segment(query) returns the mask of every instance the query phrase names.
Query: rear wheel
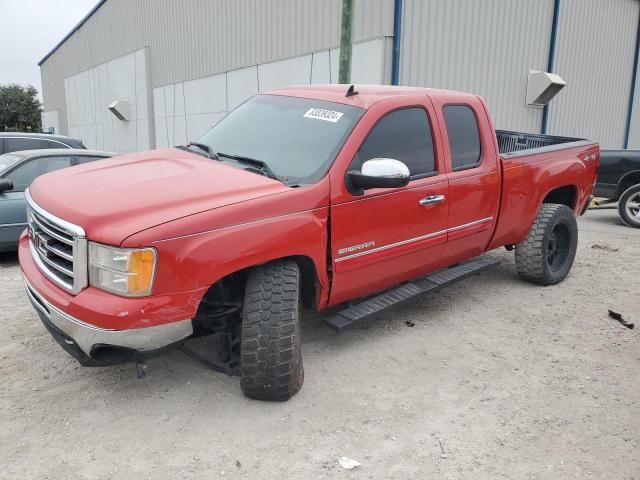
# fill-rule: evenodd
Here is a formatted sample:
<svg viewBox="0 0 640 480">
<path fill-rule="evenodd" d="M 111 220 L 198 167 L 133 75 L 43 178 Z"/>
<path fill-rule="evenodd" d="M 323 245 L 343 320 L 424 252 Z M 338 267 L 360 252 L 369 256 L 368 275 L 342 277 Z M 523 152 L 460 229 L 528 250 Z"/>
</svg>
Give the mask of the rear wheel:
<svg viewBox="0 0 640 480">
<path fill-rule="evenodd" d="M 248 276 L 246 287 L 242 321 L 241 348 L 241 386 L 245 395 L 254 399 L 276 401 L 285 401 L 292 397 L 302 386 L 304 377 L 301 350 L 299 302 L 300 294 L 300 271 L 297 264 L 290 260 L 281 260 L 255 268 Z"/>
<path fill-rule="evenodd" d="M 629 187 L 620 197 L 618 203 L 618 211 L 621 218 L 626 225 L 636 228 L 640 228 L 640 184 Z"/>
<path fill-rule="evenodd" d="M 572 266 L 576 253 L 578 236 L 577 223 L 573 212 L 568 206 L 557 204 L 543 204 L 530 231 L 526 240 L 516 245 L 515 253 L 516 265 L 519 275 L 529 281 L 542 285 L 550 285 L 559 283 L 566 277 Z"/>
</svg>

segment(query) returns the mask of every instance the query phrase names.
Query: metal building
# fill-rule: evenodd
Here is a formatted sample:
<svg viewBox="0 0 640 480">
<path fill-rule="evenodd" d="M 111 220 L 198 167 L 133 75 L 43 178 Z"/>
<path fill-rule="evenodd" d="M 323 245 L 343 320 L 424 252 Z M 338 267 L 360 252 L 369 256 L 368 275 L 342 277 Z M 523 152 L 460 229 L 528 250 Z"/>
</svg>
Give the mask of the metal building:
<svg viewBox="0 0 640 480">
<path fill-rule="evenodd" d="M 337 82 L 342 0 L 103 0 L 40 62 L 44 101 L 43 128 L 81 138 L 88 147 L 125 152 L 185 143 L 198 138 L 204 131 L 247 98 L 260 91 L 282 85 Z M 478 93 L 487 100 L 497 128 L 591 138 L 610 148 L 640 148 L 640 86 L 638 69 L 640 37 L 640 0 L 354 0 L 351 82 L 437 87 Z M 545 107 L 526 104 L 530 71 L 555 72 L 568 84 Z"/>
</svg>

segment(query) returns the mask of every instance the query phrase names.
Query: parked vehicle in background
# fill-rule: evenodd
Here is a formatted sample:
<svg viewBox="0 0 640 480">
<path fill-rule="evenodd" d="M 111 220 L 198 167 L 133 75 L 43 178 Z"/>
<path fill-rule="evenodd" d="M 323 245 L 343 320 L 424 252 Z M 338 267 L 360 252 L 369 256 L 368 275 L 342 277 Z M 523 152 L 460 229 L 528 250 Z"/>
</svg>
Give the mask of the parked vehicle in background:
<svg viewBox="0 0 640 480">
<path fill-rule="evenodd" d="M 16 151 L 20 151 L 40 149 L 60 149 L 65 148 L 86 149 L 81 140 L 59 135 L 55 135 L 38 133 L 0 132 L 0 154 Z"/>
<path fill-rule="evenodd" d="M 97 160 L 112 157 L 116 153 L 81 149 L 50 149 L 46 150 L 37 150 L 19 151 L 0 155 L 0 251 L 16 250 L 20 234 L 27 227 L 25 191 L 35 178 L 46 173 L 70 166 L 83 164 Z"/>
<path fill-rule="evenodd" d="M 278 89 L 253 97 L 221 120 L 197 142 L 184 147 L 133 154 L 48 175 L 35 181 L 27 193 L 29 227 L 20 239 L 19 258 L 31 302 L 46 327 L 60 345 L 83 365 L 103 365 L 138 361 L 178 345 L 191 336 L 216 334 L 221 370 L 240 375 L 244 394 L 254 399 L 286 400 L 296 393 L 303 383 L 301 344 L 301 304 L 316 310 L 342 305 L 326 322 L 334 330 L 352 327 L 371 314 L 416 295 L 436 290 L 497 263 L 489 257 L 473 258 L 498 247 L 515 248 L 516 269 L 524 279 L 544 286 L 560 283 L 572 267 L 577 245 L 577 217 L 587 209 L 597 171 L 599 148 L 596 143 L 580 139 L 495 131 L 485 102 L 476 95 L 432 89 L 380 86 L 316 85 Z"/>
<path fill-rule="evenodd" d="M 603 150 L 601 154 L 601 164 L 594 192 L 595 196 L 607 199 L 599 204 L 618 201 L 618 213 L 623 222 L 629 226 L 640 229 L 640 150 Z"/>
</svg>

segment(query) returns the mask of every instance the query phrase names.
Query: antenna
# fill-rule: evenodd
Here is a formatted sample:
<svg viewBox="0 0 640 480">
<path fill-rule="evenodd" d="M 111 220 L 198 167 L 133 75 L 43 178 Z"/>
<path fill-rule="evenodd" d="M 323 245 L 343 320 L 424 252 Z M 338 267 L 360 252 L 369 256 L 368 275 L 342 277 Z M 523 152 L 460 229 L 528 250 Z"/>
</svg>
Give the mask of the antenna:
<svg viewBox="0 0 640 480">
<path fill-rule="evenodd" d="M 355 95 L 357 95 L 359 92 L 355 90 L 355 86 L 352 84 L 348 89 L 345 95 L 345 97 L 349 97 Z"/>
</svg>

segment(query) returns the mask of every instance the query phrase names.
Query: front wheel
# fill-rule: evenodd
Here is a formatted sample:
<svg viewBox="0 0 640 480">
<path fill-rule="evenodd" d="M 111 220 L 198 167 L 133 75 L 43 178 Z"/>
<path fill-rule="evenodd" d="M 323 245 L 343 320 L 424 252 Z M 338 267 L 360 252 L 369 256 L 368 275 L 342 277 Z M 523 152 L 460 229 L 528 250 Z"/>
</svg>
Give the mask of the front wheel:
<svg viewBox="0 0 640 480">
<path fill-rule="evenodd" d="M 640 228 L 640 184 L 629 187 L 620 197 L 618 203 L 618 209 L 619 215 L 625 224 L 631 227 Z"/>
<path fill-rule="evenodd" d="M 301 353 L 300 322 L 300 271 L 296 262 L 289 260 L 281 260 L 257 267 L 249 273 L 246 284 L 241 333 L 241 387 L 246 396 L 257 400 L 285 401 L 292 397 L 302 387 L 304 375 Z"/>
<path fill-rule="evenodd" d="M 542 285 L 552 285 L 561 282 L 568 274 L 572 266 L 577 249 L 578 233 L 576 218 L 572 210 L 568 206 L 557 204 L 543 204 L 529 233 L 527 239 L 516 245 L 515 253 L 516 265 L 519 275 L 529 281 Z"/>
</svg>

